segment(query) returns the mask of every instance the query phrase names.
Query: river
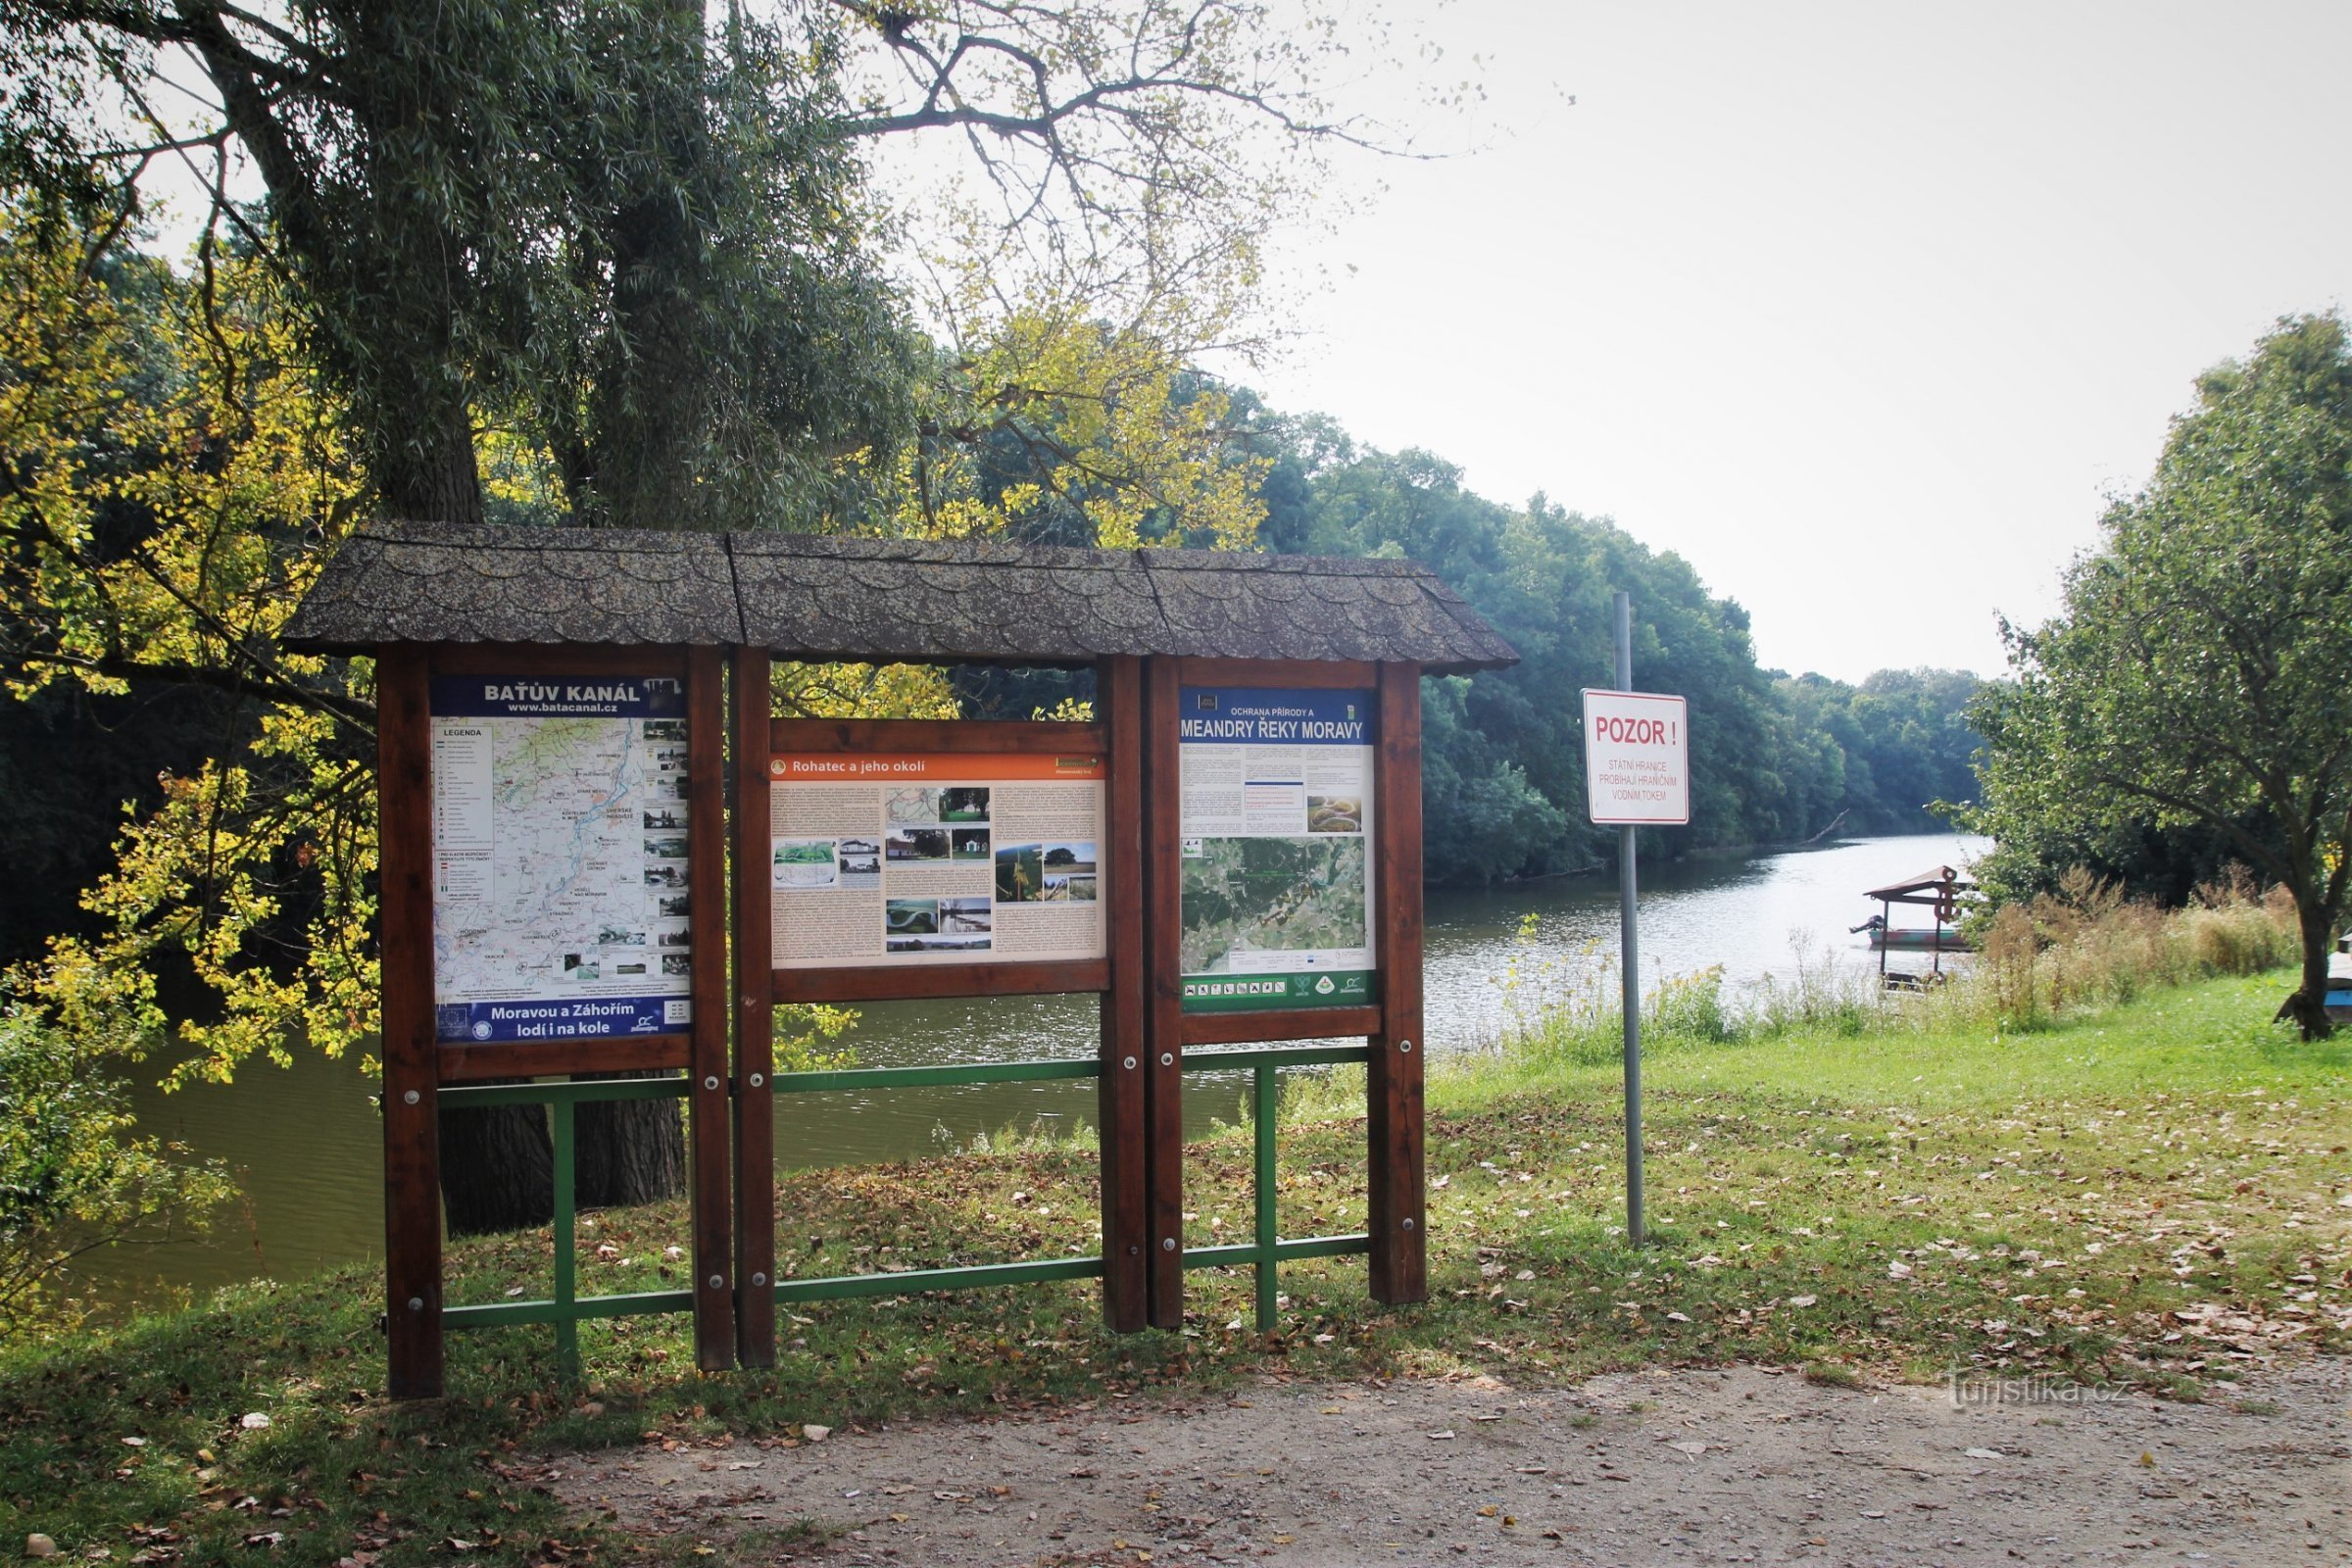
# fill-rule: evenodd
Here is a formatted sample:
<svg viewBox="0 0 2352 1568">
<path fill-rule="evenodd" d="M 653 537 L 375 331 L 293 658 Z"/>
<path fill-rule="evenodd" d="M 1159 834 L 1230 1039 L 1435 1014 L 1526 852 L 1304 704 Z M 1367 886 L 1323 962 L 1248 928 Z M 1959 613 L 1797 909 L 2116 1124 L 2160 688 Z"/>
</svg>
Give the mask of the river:
<svg viewBox="0 0 2352 1568">
<path fill-rule="evenodd" d="M 135 1096 L 141 1127 L 237 1168 L 245 1196 L 208 1238 L 105 1260 L 91 1282 L 110 1297 L 157 1298 L 265 1275 L 291 1278 L 381 1251 L 380 1134 L 369 1081 L 352 1064 L 302 1054 L 289 1070 L 250 1065 L 228 1089 L 203 1085 L 168 1096 L 143 1088 Z M 1643 867 L 1641 905 L 1643 983 L 1721 964 L 1733 993 L 1828 959 L 1857 967 L 1874 961 L 1865 942 L 1846 930 L 1878 909 L 1859 895 L 1936 863 L 1958 863 L 1989 847 L 1983 839 L 1929 835 L 1841 841 L 1824 849 Z M 1478 891 L 1432 889 L 1426 902 L 1426 1036 L 1434 1054 L 1477 1049 L 1494 1041 L 1506 1022 L 1505 973 L 1512 965 L 1572 983 L 1615 958 L 1619 902 L 1614 878 L 1570 877 Z M 778 1097 L 776 1149 L 783 1163 L 806 1166 L 900 1159 L 955 1149 L 1009 1127 L 1071 1127 L 1092 1118 L 1093 1084 L 1064 1082 Z M 1090 1054 L 1095 1050 L 1097 1005 L 1092 996 L 869 1004 L 847 1041 L 863 1066 Z M 1235 1115 L 1244 1085 L 1207 1074 L 1188 1081 L 1187 1124 Z"/>
</svg>

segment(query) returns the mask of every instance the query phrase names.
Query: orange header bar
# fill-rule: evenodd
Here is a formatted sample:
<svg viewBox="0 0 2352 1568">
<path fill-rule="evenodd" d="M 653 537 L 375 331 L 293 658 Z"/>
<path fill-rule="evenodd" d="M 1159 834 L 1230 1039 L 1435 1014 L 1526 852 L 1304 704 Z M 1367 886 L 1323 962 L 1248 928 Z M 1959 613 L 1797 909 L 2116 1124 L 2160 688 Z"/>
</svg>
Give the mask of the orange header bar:
<svg viewBox="0 0 2352 1568">
<path fill-rule="evenodd" d="M 769 760 L 770 778 L 777 783 L 935 779 L 948 781 L 1041 780 L 1100 780 L 1106 777 L 1105 760 L 1101 755 L 1069 755 L 995 753 L 884 754 L 863 755 L 831 753 L 779 755 Z"/>
</svg>

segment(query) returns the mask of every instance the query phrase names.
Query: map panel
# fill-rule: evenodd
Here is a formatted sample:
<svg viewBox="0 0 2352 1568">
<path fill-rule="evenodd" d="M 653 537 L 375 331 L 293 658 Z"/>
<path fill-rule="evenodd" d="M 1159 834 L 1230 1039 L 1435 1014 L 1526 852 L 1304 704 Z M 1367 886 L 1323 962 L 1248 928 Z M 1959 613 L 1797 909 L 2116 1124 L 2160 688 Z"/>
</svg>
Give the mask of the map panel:
<svg viewBox="0 0 2352 1568">
<path fill-rule="evenodd" d="M 1371 1000 L 1374 972 L 1372 881 L 1367 851 L 1373 829 L 1374 693 L 1364 691 L 1183 686 L 1180 690 L 1181 852 L 1180 956 L 1182 1007 L 1188 1011 L 1232 1011 L 1365 1004 Z"/>
<path fill-rule="evenodd" d="M 430 687 L 436 1037 L 472 1043 L 672 1032 L 690 1022 L 691 941 L 687 910 L 687 757 L 682 682 L 672 678 L 437 676 Z"/>
</svg>

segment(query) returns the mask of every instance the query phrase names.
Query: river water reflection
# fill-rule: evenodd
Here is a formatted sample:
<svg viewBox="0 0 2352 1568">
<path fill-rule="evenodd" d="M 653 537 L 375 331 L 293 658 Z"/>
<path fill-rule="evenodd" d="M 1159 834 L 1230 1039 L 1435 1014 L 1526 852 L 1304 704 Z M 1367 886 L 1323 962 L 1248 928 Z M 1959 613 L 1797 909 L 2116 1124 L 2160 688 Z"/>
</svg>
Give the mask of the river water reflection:
<svg viewBox="0 0 2352 1568">
<path fill-rule="evenodd" d="M 179 1244 L 108 1265 L 115 1292 L 208 1288 L 264 1274 L 287 1278 L 381 1252 L 380 1134 L 368 1081 L 353 1066 L 303 1055 L 292 1069 L 249 1068 L 229 1090 L 202 1086 L 169 1097 L 142 1090 L 137 1102 L 143 1126 L 240 1169 L 247 1197 L 205 1244 Z M 1859 895 L 1932 864 L 1960 862 L 1989 847 L 1985 840 L 1934 835 L 1845 841 L 1828 848 L 1750 858 L 1643 867 L 1642 893 L 1643 984 L 1720 963 L 1734 992 L 1830 958 L 1855 967 L 1874 961 L 1862 939 L 1846 931 L 1877 909 Z M 1614 878 L 1564 878 L 1480 891 L 1432 890 L 1427 899 L 1426 1030 L 1433 1053 L 1474 1049 L 1494 1039 L 1506 1019 L 1502 978 L 1512 962 L 1554 964 L 1553 975 L 1588 976 L 1616 956 L 1618 902 Z M 1093 1120 L 1094 1085 L 1062 1082 L 778 1097 L 776 1149 L 781 1162 L 804 1167 L 922 1157 L 1008 1128 L 1071 1128 Z M 862 1066 L 1092 1054 L 1099 1007 L 1092 996 L 869 1004 L 849 1038 Z M 1188 1083 L 1187 1124 L 1235 1115 L 1244 1090 L 1240 1075 L 1195 1075 Z M 1534 915 L 1533 938 L 1521 941 L 1522 921 Z"/>
</svg>

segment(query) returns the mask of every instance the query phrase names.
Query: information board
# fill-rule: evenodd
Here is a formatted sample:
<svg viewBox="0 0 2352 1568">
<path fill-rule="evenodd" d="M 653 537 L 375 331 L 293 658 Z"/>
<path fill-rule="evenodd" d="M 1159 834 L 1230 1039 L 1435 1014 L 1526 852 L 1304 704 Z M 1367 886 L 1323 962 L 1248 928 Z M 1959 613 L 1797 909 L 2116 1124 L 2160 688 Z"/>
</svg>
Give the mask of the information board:
<svg viewBox="0 0 2352 1568">
<path fill-rule="evenodd" d="M 1373 874 L 1375 694 L 1370 691 L 1183 686 L 1179 693 L 1182 1006 L 1188 1011 L 1230 1011 L 1369 1004 L 1374 971 Z"/>
<path fill-rule="evenodd" d="M 1590 819 L 1596 824 L 1641 825 L 1683 825 L 1690 821 L 1688 700 L 1679 696 L 1585 689 L 1583 695 L 1586 768 Z"/>
<path fill-rule="evenodd" d="M 493 1042 L 671 1032 L 690 1023 L 686 722 L 682 682 L 674 678 L 440 676 L 429 687 L 432 798 L 434 999 L 437 1039 Z"/>
<path fill-rule="evenodd" d="M 777 969 L 1090 959 L 1107 954 L 1102 902 L 1106 869 L 1098 862 L 1103 832 L 1106 767 L 1102 757 L 997 753 L 883 754 L 782 754 L 769 760 L 773 966 Z"/>
</svg>

